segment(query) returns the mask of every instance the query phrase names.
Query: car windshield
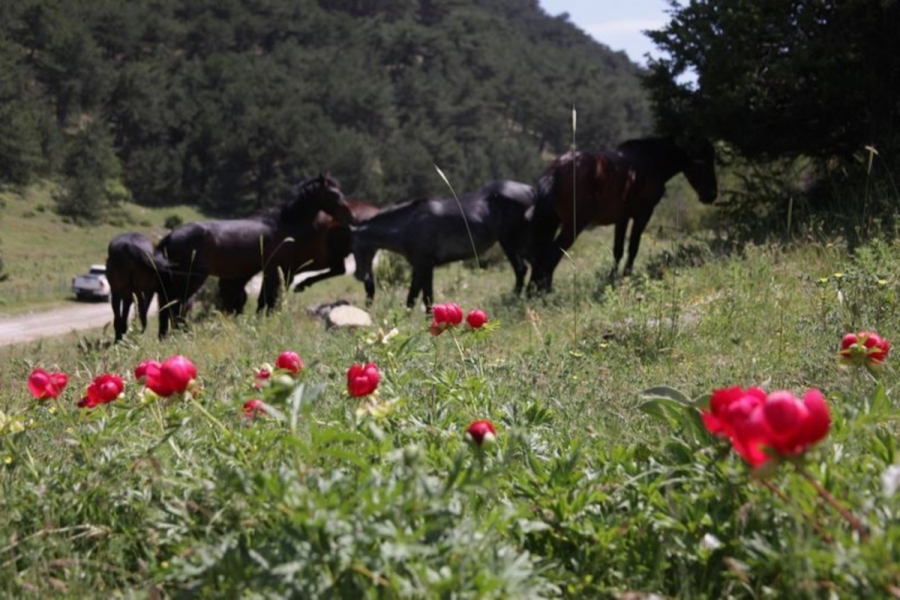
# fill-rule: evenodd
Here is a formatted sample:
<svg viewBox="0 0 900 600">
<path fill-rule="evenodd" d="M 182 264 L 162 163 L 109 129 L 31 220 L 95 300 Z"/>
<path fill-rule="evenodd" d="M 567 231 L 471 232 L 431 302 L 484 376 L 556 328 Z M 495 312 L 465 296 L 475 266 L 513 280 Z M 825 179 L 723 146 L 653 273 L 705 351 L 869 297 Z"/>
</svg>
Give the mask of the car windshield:
<svg viewBox="0 0 900 600">
<path fill-rule="evenodd" d="M 95 268 L 97 267 L 89 269 L 89 274 L 94 275 L 105 275 L 105 268 Z"/>
</svg>

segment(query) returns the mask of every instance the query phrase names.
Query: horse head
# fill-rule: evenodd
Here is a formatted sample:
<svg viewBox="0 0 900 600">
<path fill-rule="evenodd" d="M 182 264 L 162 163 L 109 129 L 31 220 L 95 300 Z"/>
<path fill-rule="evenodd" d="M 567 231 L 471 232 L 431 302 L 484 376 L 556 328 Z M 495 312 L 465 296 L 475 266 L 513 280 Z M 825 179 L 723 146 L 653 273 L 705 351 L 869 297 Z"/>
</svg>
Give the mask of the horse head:
<svg viewBox="0 0 900 600">
<path fill-rule="evenodd" d="M 327 174 L 320 173 L 317 179 L 318 183 L 321 188 L 321 193 L 317 195 L 320 210 L 330 215 L 340 223 L 344 225 L 356 224 L 356 220 L 350 206 L 346 201 L 338 182 Z"/>
<path fill-rule="evenodd" d="M 717 198 L 718 194 L 717 179 L 715 169 L 715 150 L 713 144 L 707 140 L 703 141 L 685 150 L 687 157 L 687 163 L 684 169 L 684 173 L 690 184 L 698 194 L 700 201 L 705 204 L 712 204 Z"/>
</svg>

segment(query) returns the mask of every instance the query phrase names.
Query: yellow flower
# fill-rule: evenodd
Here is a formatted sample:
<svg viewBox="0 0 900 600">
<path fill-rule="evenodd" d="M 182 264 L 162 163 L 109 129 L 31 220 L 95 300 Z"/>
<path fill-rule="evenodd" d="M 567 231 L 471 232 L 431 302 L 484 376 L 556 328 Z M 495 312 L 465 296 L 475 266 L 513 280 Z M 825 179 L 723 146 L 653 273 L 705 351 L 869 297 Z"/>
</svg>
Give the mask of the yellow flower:
<svg viewBox="0 0 900 600">
<path fill-rule="evenodd" d="M 10 455 L 6 455 L 4 459 L 4 463 L 7 465 L 11 465 L 13 461 L 13 457 Z"/>
</svg>

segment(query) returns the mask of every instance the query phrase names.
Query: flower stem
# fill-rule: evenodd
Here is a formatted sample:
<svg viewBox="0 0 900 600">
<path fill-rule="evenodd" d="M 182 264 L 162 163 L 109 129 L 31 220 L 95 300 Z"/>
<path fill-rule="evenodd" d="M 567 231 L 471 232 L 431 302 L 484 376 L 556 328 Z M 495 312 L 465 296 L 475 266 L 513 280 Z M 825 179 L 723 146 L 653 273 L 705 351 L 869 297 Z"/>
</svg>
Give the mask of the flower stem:
<svg viewBox="0 0 900 600">
<path fill-rule="evenodd" d="M 821 525 L 815 518 L 793 502 L 789 498 L 784 492 L 766 479 L 758 479 L 760 483 L 771 491 L 786 504 L 790 505 L 794 505 L 804 518 L 811 526 L 817 535 L 819 535 L 825 543 L 829 545 L 833 543 L 833 538 L 823 530 Z"/>
<path fill-rule="evenodd" d="M 868 533 L 860 520 L 847 508 L 842 504 L 815 479 L 812 474 L 808 472 L 804 466 L 797 464 L 796 468 L 800 475 L 809 482 L 823 500 L 838 512 L 850 525 L 857 533 L 861 541 L 866 541 L 868 538 Z"/>
</svg>

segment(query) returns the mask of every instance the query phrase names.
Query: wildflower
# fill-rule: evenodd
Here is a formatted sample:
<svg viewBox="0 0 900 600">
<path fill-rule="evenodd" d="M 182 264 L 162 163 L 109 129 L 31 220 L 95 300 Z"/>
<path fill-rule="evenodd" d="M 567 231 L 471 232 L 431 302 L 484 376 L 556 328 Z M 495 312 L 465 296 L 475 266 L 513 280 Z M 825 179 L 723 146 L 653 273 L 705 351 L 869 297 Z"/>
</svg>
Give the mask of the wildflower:
<svg viewBox="0 0 900 600">
<path fill-rule="evenodd" d="M 872 370 L 879 369 L 891 350 L 889 342 L 876 333 L 869 330 L 857 333 L 848 333 L 843 337 L 839 354 L 842 363 L 849 365 L 857 365 L 864 366 Z"/>
<path fill-rule="evenodd" d="M 120 376 L 112 374 L 103 374 L 98 376 L 87 386 L 85 396 L 77 405 L 82 408 L 92 408 L 98 405 L 112 402 L 119 398 L 124 389 L 124 384 Z"/>
<path fill-rule="evenodd" d="M 264 413 L 264 406 L 261 400 L 255 398 L 248 401 L 243 404 L 243 413 L 246 418 L 251 419 L 255 417 L 260 413 Z"/>
<path fill-rule="evenodd" d="M 376 390 L 380 380 L 380 375 L 376 364 L 371 362 L 364 366 L 359 364 L 354 364 L 348 369 L 347 376 L 347 381 L 348 391 L 352 396 L 359 397 L 365 396 L 372 393 Z"/>
<path fill-rule="evenodd" d="M 135 381 L 142 384 L 146 383 L 147 372 L 148 368 L 159 369 L 160 365 L 156 360 L 145 360 L 138 365 L 134 370 L 133 373 Z"/>
<path fill-rule="evenodd" d="M 258 389 L 262 388 L 265 384 L 267 380 L 271 378 L 272 371 L 272 367 L 268 364 L 264 364 L 257 372 L 255 376 L 255 381 L 253 386 Z"/>
<path fill-rule="evenodd" d="M 435 336 L 440 334 L 449 327 L 459 325 L 463 319 L 463 313 L 461 308 L 455 303 L 438 304 L 432 306 L 433 321 L 430 328 L 431 334 Z"/>
<path fill-rule="evenodd" d="M 487 321 L 487 315 L 483 310 L 475 309 L 470 311 L 466 318 L 467 326 L 472 329 L 480 329 Z"/>
<path fill-rule="evenodd" d="M 40 368 L 35 368 L 29 376 L 27 383 L 28 389 L 36 400 L 44 400 L 50 398 L 56 398 L 60 395 L 67 384 L 67 374 L 60 372 L 54 372 L 50 373 Z"/>
<path fill-rule="evenodd" d="M 800 400 L 788 391 L 778 390 L 767 395 L 759 387 L 743 390 L 740 386 L 715 390 L 712 395 L 709 408 L 702 411 L 703 422 L 710 433 L 730 440 L 735 451 L 746 461 L 754 467 L 761 465 L 772 457 L 790 457 L 800 455 L 827 435 L 831 422 L 829 410 L 824 397 L 819 390 L 811 389 Z"/>
<path fill-rule="evenodd" d="M 289 372 L 296 377 L 304 367 L 301 357 L 296 352 L 290 351 L 285 351 L 280 354 L 276 360 L 275 367 Z"/>
<path fill-rule="evenodd" d="M 492 446 L 496 440 L 496 430 L 493 424 L 488 420 L 477 420 L 470 424 L 466 431 L 466 435 L 470 442 L 479 448 Z"/>
<path fill-rule="evenodd" d="M 168 397 L 188 390 L 196 378 L 197 374 L 196 368 L 190 360 L 183 356 L 177 355 L 167 359 L 160 364 L 149 364 L 146 369 L 146 386 L 160 397 Z"/>
</svg>

